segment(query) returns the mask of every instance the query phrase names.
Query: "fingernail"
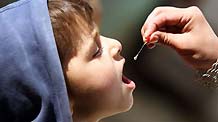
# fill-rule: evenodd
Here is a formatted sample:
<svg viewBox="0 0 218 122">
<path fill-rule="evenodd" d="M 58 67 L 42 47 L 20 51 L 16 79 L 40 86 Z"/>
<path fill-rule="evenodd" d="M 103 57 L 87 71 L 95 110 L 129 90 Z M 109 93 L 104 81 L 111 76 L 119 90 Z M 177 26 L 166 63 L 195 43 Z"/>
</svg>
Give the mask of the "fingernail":
<svg viewBox="0 0 218 122">
<path fill-rule="evenodd" d="M 148 36 L 149 37 L 143 36 L 143 38 L 144 42 L 148 42 L 146 43 L 150 42 L 150 37 Z"/>
<path fill-rule="evenodd" d="M 144 37 L 148 37 L 149 35 L 148 31 L 147 31 L 144 33 Z"/>
<path fill-rule="evenodd" d="M 147 41 L 145 36 L 143 34 L 143 41 Z"/>
</svg>

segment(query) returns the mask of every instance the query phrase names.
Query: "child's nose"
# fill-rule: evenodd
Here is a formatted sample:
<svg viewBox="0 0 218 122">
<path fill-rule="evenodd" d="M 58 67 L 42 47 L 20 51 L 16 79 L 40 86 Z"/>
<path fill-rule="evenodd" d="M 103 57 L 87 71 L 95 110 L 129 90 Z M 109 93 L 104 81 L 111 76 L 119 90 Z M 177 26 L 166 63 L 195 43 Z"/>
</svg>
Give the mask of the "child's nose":
<svg viewBox="0 0 218 122">
<path fill-rule="evenodd" d="M 120 42 L 114 39 L 112 39 L 111 46 L 111 53 L 114 58 L 117 59 L 124 58 L 121 56 L 122 46 Z"/>
</svg>

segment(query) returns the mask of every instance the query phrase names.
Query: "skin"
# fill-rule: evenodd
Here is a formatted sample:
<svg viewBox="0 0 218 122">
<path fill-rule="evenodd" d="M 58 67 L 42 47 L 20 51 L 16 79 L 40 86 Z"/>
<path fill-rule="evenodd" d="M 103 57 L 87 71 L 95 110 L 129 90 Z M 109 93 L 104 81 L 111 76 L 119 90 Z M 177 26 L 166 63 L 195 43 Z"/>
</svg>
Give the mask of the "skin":
<svg viewBox="0 0 218 122">
<path fill-rule="evenodd" d="M 66 75 L 70 83 L 71 93 L 72 97 L 70 100 L 73 105 L 73 116 L 74 122 L 96 122 L 106 117 L 122 112 L 126 111 L 130 109 L 133 103 L 133 98 L 132 93 L 135 88 L 135 84 L 132 80 L 130 84 L 125 84 L 122 80 L 122 76 L 123 68 L 125 60 L 120 54 L 122 47 L 120 43 L 116 40 L 109 38 L 104 37 L 99 35 L 98 32 L 94 32 L 91 37 L 86 36 L 84 38 L 86 41 L 79 50 L 77 55 L 71 58 L 67 66 Z"/>
<path fill-rule="evenodd" d="M 186 8 L 164 7 L 159 7 L 155 8 L 151 14 L 150 14 L 142 27 L 141 32 L 144 42 L 149 36 L 151 42 L 157 41 L 162 44 L 167 45 L 175 49 L 182 58 L 186 61 L 194 68 L 200 70 L 205 70 L 209 69 L 212 65 L 218 58 L 218 39 L 216 35 L 208 23 L 201 11 L 198 7 L 192 6 L 193 7 Z"/>
</svg>

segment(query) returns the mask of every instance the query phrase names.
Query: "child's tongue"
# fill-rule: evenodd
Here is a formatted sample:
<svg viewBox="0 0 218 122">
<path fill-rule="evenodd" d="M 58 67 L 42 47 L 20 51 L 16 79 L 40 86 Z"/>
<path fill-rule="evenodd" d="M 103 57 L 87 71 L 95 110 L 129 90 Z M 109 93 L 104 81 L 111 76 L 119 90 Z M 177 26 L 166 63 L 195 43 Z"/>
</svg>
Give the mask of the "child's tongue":
<svg viewBox="0 0 218 122">
<path fill-rule="evenodd" d="M 122 81 L 127 84 L 128 84 L 132 81 L 131 80 L 127 78 L 127 77 L 123 75 L 122 77 Z"/>
</svg>

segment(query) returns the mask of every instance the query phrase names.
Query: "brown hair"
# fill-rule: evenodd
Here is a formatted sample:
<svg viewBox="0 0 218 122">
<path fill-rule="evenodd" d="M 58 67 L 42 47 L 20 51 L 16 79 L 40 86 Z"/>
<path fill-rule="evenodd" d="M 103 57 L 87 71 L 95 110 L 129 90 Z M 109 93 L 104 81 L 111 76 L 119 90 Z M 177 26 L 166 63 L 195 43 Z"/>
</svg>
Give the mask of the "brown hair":
<svg viewBox="0 0 218 122">
<path fill-rule="evenodd" d="M 68 59 L 72 57 L 73 56 L 77 55 L 77 52 L 80 47 L 80 45 L 86 40 L 83 40 L 81 36 L 89 34 L 93 31 L 95 24 L 94 26 L 93 15 L 93 11 L 88 2 L 84 0 L 48 0 L 48 4 L 49 12 L 53 29 L 54 34 L 56 43 L 58 50 L 59 56 L 63 67 L 68 63 Z"/>
<path fill-rule="evenodd" d="M 67 89 L 70 102 L 71 109 L 71 111 L 73 106 L 72 95 L 70 85 L 66 76 L 65 72 L 67 69 L 67 65 L 69 61 L 70 58 L 77 55 L 78 50 L 81 46 L 82 43 L 86 40 L 82 37 L 86 37 L 92 34 L 93 31 L 96 27 L 93 18 L 93 11 L 88 2 L 83 0 L 48 0 L 49 16 L 50 14 L 51 22 L 52 26 L 58 51 L 62 66 L 62 68 L 64 72 Z"/>
</svg>

